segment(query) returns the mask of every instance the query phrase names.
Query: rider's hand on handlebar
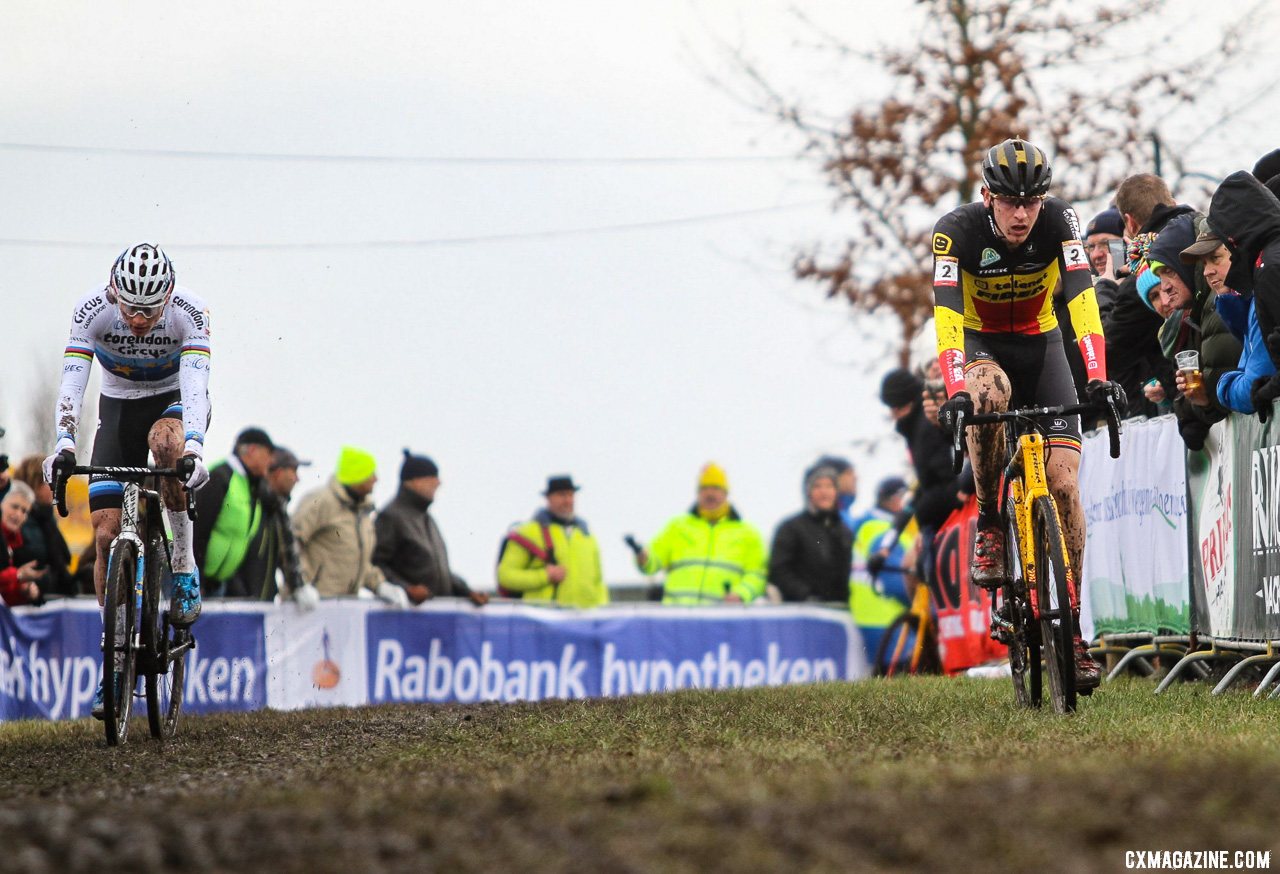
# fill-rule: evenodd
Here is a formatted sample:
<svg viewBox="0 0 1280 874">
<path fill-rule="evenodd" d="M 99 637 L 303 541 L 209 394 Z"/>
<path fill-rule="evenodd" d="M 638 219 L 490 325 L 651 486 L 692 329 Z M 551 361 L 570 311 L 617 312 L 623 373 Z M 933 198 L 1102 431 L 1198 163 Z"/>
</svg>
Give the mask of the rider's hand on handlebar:
<svg viewBox="0 0 1280 874">
<path fill-rule="evenodd" d="M 1089 382 L 1085 390 L 1086 396 L 1089 402 L 1103 409 L 1109 401 L 1114 406 L 1118 415 L 1123 417 L 1127 410 L 1127 396 L 1122 386 L 1117 382 L 1094 379 Z"/>
<path fill-rule="evenodd" d="M 194 491 L 202 487 L 209 479 L 208 471 L 200 457 L 188 454 L 179 460 L 179 469 L 186 471 L 183 480 L 185 486 L 188 491 Z"/>
<path fill-rule="evenodd" d="M 940 426 L 948 432 L 954 432 L 962 413 L 964 418 L 971 418 L 974 414 L 973 404 L 969 393 L 965 391 L 959 391 L 944 403 L 938 413 L 938 419 Z"/>
<path fill-rule="evenodd" d="M 52 486 L 59 478 L 65 480 L 70 474 L 71 470 L 75 467 L 76 459 L 74 452 L 69 449 L 63 449 L 45 458 L 42 467 L 45 481 Z"/>
</svg>

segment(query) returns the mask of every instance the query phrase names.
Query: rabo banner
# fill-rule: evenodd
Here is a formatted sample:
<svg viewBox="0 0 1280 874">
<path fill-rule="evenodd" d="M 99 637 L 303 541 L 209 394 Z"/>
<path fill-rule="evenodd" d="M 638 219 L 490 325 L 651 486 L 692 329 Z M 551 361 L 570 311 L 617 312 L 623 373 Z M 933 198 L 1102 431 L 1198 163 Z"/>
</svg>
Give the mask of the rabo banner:
<svg viewBox="0 0 1280 874">
<path fill-rule="evenodd" d="M 53 602 L 45 607 L 9 609 L 0 604 L 0 719 L 42 718 L 57 719 L 87 717 L 101 673 L 101 621 L 98 606 L 90 599 Z M 261 612 L 239 610 L 220 604 L 208 604 L 196 628 L 197 647 L 186 659 L 185 713 L 259 709 L 266 705 L 267 668 Z"/>
<path fill-rule="evenodd" d="M 769 686 L 864 677 L 868 672 L 858 633 L 847 613 L 818 608 L 776 607 L 747 609 L 607 608 L 590 611 L 554 611 L 505 606 L 479 609 L 368 613 L 367 686 L 370 701 L 509 701 L 629 695 L 678 689 Z"/>
<path fill-rule="evenodd" d="M 458 603 L 434 602 L 409 611 L 393 611 L 374 600 L 334 600 L 304 615 L 296 606 L 208 601 L 194 631 L 198 644 L 187 660 L 184 710 L 195 713 L 271 708 L 286 709 L 399 701 L 511 701 L 638 694 L 671 689 L 747 687 L 861 678 L 869 674 L 860 638 L 847 612 L 800 606 L 733 609 L 625 608 L 574 611 L 496 604 L 480 609 Z M 11 611 L 0 604 L 0 719 L 38 718 L 59 719 L 87 716 L 101 671 L 101 623 L 95 602 L 85 599 Z"/>
<path fill-rule="evenodd" d="M 1184 446 L 1172 415 L 1144 421 L 1124 421 L 1121 458 L 1111 459 L 1105 430 L 1085 436 L 1080 473 L 1080 490 L 1086 518 L 1087 534 L 1083 574 L 1082 627 L 1097 634 L 1142 632 L 1189 633 L 1190 627 L 1187 490 Z"/>
</svg>

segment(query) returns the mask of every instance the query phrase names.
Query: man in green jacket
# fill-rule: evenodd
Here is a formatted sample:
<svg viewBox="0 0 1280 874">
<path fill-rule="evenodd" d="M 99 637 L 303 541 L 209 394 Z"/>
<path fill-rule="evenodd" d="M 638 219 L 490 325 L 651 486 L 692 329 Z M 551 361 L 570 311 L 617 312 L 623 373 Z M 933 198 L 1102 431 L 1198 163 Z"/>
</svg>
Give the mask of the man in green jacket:
<svg viewBox="0 0 1280 874">
<path fill-rule="evenodd" d="M 521 594 L 525 602 L 550 602 L 568 607 L 586 608 L 605 605 L 610 600 L 603 579 L 598 543 L 590 533 L 584 520 L 574 514 L 576 493 L 580 487 L 574 484 L 571 475 L 550 476 L 545 493 L 546 507 L 536 513 L 532 519 L 509 532 L 505 541 L 497 571 L 498 583 L 503 589 Z"/>
<path fill-rule="evenodd" d="M 204 592 L 206 596 L 219 597 L 226 595 L 226 582 L 236 574 L 260 528 L 264 493 L 263 478 L 270 467 L 274 445 L 265 430 L 249 426 L 237 436 L 231 456 L 209 468 L 209 483 L 196 493 L 197 518 L 194 527 L 194 552 Z"/>
<path fill-rule="evenodd" d="M 715 463 L 708 463 L 700 472 L 696 502 L 689 512 L 671 520 L 649 547 L 637 552 L 636 564 L 646 575 L 666 571 L 662 604 L 690 606 L 725 603 L 748 603 L 764 595 L 767 573 L 767 555 L 763 540 L 755 527 L 744 521 L 728 500 L 728 480 L 724 470 Z"/>
</svg>

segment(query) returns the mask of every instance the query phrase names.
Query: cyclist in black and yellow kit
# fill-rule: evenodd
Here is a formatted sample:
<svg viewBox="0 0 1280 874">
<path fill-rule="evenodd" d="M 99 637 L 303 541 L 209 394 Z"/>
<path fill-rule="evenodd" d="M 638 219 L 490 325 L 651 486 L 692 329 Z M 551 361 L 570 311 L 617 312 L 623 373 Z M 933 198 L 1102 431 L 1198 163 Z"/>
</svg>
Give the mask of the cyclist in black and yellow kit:
<svg viewBox="0 0 1280 874">
<path fill-rule="evenodd" d="M 982 201 L 960 206 L 936 222 L 933 236 L 935 313 L 939 357 L 949 398 L 939 414 L 942 425 L 951 430 L 959 411 L 984 413 L 1031 405 L 1048 406 L 1079 403 L 1054 312 L 1054 295 L 1062 295 L 1086 367 L 1089 398 L 1099 400 L 1120 390 L 1106 378 L 1105 346 L 1097 303 L 1076 212 L 1067 202 L 1047 195 L 1053 173 L 1041 149 L 1020 139 L 1009 139 L 991 148 L 983 161 Z M 979 514 L 971 571 L 973 582 L 995 589 L 1004 581 L 1005 535 L 998 516 L 999 480 L 1005 457 L 1004 431 L 996 424 L 968 430 L 968 447 L 974 470 Z M 1078 485 L 1081 439 L 1079 417 L 1047 417 L 1042 423 L 1048 447 L 1047 474 L 1059 513 L 1071 565 L 1078 575 L 1083 559 L 1085 523 Z M 1099 666 L 1090 658 L 1077 630 L 1076 643 L 1077 687 L 1096 687 L 1100 678 Z"/>
</svg>

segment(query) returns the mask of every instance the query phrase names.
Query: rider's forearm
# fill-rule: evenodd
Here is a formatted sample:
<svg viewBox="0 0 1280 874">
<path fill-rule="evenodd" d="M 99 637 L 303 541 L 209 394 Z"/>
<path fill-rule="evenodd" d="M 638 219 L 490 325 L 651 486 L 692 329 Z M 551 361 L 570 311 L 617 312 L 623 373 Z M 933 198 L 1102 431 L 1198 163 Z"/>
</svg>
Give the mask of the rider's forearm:
<svg viewBox="0 0 1280 874">
<path fill-rule="evenodd" d="M 92 346 L 86 341 L 77 339 L 74 333 L 64 352 L 63 369 L 55 415 L 55 432 L 57 439 L 56 451 L 74 448 L 78 434 L 79 419 L 83 398 L 87 385 L 93 358 Z"/>
<path fill-rule="evenodd" d="M 195 454 L 202 457 L 205 432 L 209 418 L 208 384 L 210 353 L 207 339 L 188 340 L 183 347 L 180 360 L 179 380 L 183 409 L 184 452 Z"/>
</svg>

